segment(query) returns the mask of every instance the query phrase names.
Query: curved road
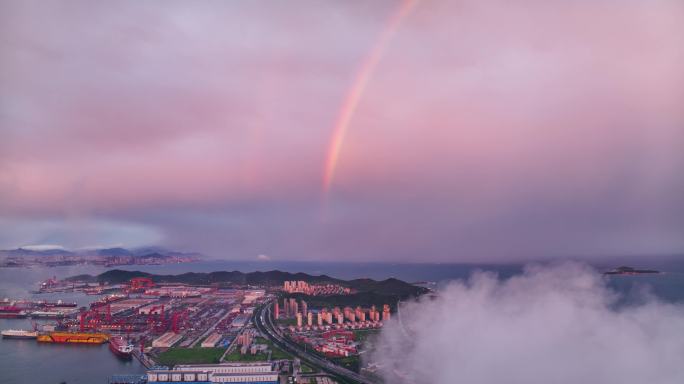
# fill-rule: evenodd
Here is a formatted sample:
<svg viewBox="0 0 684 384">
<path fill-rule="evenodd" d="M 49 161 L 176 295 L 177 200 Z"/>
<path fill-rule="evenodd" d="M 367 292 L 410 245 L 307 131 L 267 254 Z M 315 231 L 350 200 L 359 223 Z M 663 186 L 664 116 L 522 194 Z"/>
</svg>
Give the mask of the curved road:
<svg viewBox="0 0 684 384">
<path fill-rule="evenodd" d="M 297 345 L 279 334 L 276 329 L 272 321 L 271 310 L 272 302 L 268 302 L 267 304 L 257 309 L 254 316 L 254 322 L 257 329 L 270 339 L 275 345 L 306 362 L 328 373 L 335 378 L 348 383 L 361 384 L 376 384 L 372 381 L 354 372 L 333 363 L 328 360 L 309 353 L 303 350 Z"/>
</svg>

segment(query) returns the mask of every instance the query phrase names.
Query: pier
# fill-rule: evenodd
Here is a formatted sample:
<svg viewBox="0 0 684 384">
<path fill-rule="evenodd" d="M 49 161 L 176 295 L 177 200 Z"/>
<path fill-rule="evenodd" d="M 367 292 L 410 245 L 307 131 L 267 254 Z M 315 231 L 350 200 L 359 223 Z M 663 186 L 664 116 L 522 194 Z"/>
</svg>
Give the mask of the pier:
<svg viewBox="0 0 684 384">
<path fill-rule="evenodd" d="M 146 355 L 138 350 L 133 350 L 132 354 L 145 368 L 149 369 L 152 367 L 157 365 L 156 362 Z"/>
</svg>

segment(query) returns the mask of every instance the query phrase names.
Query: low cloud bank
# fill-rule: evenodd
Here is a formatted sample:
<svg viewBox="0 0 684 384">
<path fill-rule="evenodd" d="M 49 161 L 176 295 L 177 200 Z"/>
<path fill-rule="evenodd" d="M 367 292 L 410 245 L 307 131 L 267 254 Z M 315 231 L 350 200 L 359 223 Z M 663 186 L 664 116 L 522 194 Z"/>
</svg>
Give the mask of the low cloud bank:
<svg viewBox="0 0 684 384">
<path fill-rule="evenodd" d="M 451 283 L 433 299 L 425 299 L 402 307 L 400 316 L 395 316 L 382 333 L 378 347 L 370 359 L 380 364 L 382 373 L 389 383 L 466 383 L 470 384 L 489 383 L 525 384 L 536 383 L 639 383 L 682 383 L 684 379 L 684 306 L 660 302 L 652 297 L 640 300 L 638 305 L 617 306 L 619 295 L 608 287 L 601 275 L 589 267 L 577 263 L 551 266 L 530 266 L 520 275 L 507 280 L 499 280 L 496 275 L 484 272 L 476 273 L 468 280 Z"/>
</svg>

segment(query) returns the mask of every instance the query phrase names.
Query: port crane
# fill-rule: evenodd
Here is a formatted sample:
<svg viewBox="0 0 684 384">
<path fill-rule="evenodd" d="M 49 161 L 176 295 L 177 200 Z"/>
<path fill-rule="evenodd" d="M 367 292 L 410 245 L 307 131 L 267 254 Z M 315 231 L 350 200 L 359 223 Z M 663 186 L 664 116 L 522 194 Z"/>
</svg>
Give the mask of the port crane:
<svg viewBox="0 0 684 384">
<path fill-rule="evenodd" d="M 189 313 L 187 309 L 183 309 L 185 310 L 174 312 L 174 313 L 171 319 L 171 331 L 176 333 L 180 333 L 181 328 L 184 328 L 184 326 L 187 322 Z"/>
<path fill-rule="evenodd" d="M 126 289 L 127 294 L 128 293 L 143 292 L 147 289 L 153 288 L 155 285 L 152 279 L 147 277 L 135 277 L 130 280 L 129 285 Z"/>
<path fill-rule="evenodd" d="M 147 321 L 148 328 L 156 333 L 160 333 L 166 330 L 168 327 L 164 313 L 164 304 L 156 306 L 151 307 L 148 313 Z"/>
<path fill-rule="evenodd" d="M 104 319 L 107 323 L 111 323 L 112 318 L 111 313 L 111 308 L 109 304 L 105 306 L 97 307 L 87 311 L 81 312 L 80 317 L 79 328 L 81 332 L 88 330 L 97 331 L 104 317 Z"/>
</svg>

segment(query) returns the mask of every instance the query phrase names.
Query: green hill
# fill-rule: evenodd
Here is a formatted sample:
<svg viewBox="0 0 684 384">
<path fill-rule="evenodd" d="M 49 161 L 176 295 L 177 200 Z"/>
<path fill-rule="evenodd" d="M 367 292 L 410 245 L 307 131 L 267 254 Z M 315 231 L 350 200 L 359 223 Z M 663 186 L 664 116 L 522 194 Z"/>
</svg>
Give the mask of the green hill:
<svg viewBox="0 0 684 384">
<path fill-rule="evenodd" d="M 97 282 L 113 284 L 124 283 L 135 277 L 147 277 L 158 283 L 180 283 L 192 285 L 216 285 L 228 287 L 235 286 L 248 286 L 277 287 L 282 286 L 283 282 L 296 280 L 311 283 L 325 283 L 336 284 L 350 288 L 355 292 L 350 295 L 317 296 L 315 297 L 298 294 L 291 295 L 308 301 L 315 305 L 322 304 L 338 306 L 351 305 L 379 305 L 387 303 L 394 305 L 397 301 L 425 294 L 430 290 L 393 278 L 379 281 L 365 278 L 346 281 L 323 275 L 311 275 L 303 273 L 292 273 L 275 270 L 244 273 L 239 271 L 221 271 L 206 273 L 198 273 L 192 272 L 176 275 L 157 275 L 139 271 L 127 271 L 114 269 L 95 276 L 89 275 L 80 275 L 67 278 L 68 281 Z"/>
</svg>

